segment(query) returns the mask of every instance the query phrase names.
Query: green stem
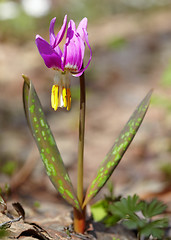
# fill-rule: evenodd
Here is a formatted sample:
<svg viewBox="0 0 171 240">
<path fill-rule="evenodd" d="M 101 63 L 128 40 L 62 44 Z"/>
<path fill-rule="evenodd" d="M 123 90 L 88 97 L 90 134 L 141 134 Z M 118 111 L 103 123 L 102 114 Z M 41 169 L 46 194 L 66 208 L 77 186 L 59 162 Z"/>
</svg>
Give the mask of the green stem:
<svg viewBox="0 0 171 240">
<path fill-rule="evenodd" d="M 85 87 L 85 83 L 84 72 L 80 77 L 80 108 L 79 125 L 79 134 L 78 151 L 78 168 L 77 185 L 77 196 L 81 206 L 82 206 L 83 200 L 83 167 L 84 149 L 84 141 L 85 123 L 85 116 L 86 100 Z"/>
<path fill-rule="evenodd" d="M 85 98 L 86 100 L 85 91 L 85 85 L 84 72 L 80 77 L 80 105 L 79 124 L 79 133 L 78 152 L 78 167 L 77 186 L 77 196 L 81 207 L 82 207 L 84 195 L 83 194 L 83 168 L 84 148 L 84 142 L 85 122 Z M 84 233 L 86 225 L 85 218 L 85 212 L 86 208 L 82 209 L 82 212 L 80 212 L 76 209 L 74 209 L 74 228 L 75 232 L 80 233 Z"/>
</svg>

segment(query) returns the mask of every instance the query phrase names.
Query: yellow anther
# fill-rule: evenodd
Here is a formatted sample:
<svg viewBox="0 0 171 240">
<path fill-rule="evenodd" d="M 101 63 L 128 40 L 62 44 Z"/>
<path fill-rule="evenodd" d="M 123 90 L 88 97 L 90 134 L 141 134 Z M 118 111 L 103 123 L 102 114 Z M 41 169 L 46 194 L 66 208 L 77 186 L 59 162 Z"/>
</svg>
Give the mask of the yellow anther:
<svg viewBox="0 0 171 240">
<path fill-rule="evenodd" d="M 56 111 L 57 110 L 59 101 L 58 97 L 58 93 L 59 89 L 58 85 L 53 85 L 51 95 L 51 104 L 52 108 Z"/>
<path fill-rule="evenodd" d="M 71 108 L 71 93 L 70 88 L 67 88 L 67 110 L 69 111 Z"/>
<path fill-rule="evenodd" d="M 67 98 L 66 94 L 67 96 L 66 89 L 64 86 L 62 90 L 62 95 L 63 99 L 64 107 L 67 107 L 67 99 L 66 96 Z"/>
</svg>

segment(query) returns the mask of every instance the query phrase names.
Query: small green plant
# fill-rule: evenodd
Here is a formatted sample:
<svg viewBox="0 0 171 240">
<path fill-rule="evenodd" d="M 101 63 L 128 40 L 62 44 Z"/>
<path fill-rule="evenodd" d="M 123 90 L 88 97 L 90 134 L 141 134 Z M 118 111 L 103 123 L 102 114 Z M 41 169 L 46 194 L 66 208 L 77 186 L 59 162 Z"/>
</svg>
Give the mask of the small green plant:
<svg viewBox="0 0 171 240">
<path fill-rule="evenodd" d="M 119 222 L 120 222 L 127 228 L 136 230 L 138 239 L 151 236 L 154 238 L 161 239 L 164 235 L 164 230 L 168 225 L 168 219 L 164 218 L 157 219 L 156 216 L 165 212 L 167 206 L 161 202 L 156 199 L 151 200 L 153 201 L 148 202 L 138 199 L 140 198 L 136 195 L 126 197 L 119 200 L 114 200 L 112 203 L 107 201 L 106 197 L 103 202 L 101 201 L 97 203 L 91 207 L 94 219 L 97 219 L 97 215 L 98 210 L 97 206 L 100 206 L 100 210 L 103 208 L 105 212 L 105 218 L 104 216 L 103 221 L 107 226 L 111 226 Z"/>
</svg>

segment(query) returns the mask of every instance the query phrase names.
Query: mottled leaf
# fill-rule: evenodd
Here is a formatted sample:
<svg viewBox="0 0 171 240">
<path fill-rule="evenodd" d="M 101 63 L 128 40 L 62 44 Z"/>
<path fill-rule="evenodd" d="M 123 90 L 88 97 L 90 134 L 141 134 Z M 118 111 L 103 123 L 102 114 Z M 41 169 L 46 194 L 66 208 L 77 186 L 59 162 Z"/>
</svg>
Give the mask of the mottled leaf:
<svg viewBox="0 0 171 240">
<path fill-rule="evenodd" d="M 70 179 L 61 157 L 60 153 L 57 147 L 49 126 L 47 122 L 40 102 L 36 92 L 32 83 L 27 77 L 23 75 L 24 80 L 23 93 L 23 98 L 25 113 L 30 129 L 35 140 L 40 153 L 40 155 L 45 166 L 48 175 L 51 181 L 55 187 L 60 193 L 65 200 L 74 207 L 81 211 L 78 200 L 75 193 Z"/>
<path fill-rule="evenodd" d="M 89 186 L 88 190 L 87 191 L 83 205 L 83 207 L 86 206 L 89 201 L 97 194 L 107 181 L 120 161 L 130 144 L 134 137 L 144 117 L 149 105 L 152 92 L 151 90 L 137 108 L 123 129 L 119 136 L 116 140 L 113 146 L 102 162 L 96 174 L 94 179 Z"/>
</svg>

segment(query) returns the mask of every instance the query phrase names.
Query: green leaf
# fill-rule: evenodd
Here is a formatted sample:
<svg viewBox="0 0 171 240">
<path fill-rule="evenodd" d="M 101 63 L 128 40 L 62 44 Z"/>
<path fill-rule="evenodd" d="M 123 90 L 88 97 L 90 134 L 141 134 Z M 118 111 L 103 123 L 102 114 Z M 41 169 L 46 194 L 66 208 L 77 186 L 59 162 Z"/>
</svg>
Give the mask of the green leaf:
<svg viewBox="0 0 171 240">
<path fill-rule="evenodd" d="M 139 128 L 145 115 L 149 105 L 152 92 L 153 91 L 150 91 L 143 100 L 132 115 L 119 136 L 116 140 L 113 146 L 109 152 L 106 157 L 102 162 L 96 174 L 94 179 L 88 188 L 83 205 L 83 207 L 86 206 L 89 201 L 97 194 L 107 181 L 113 172 L 116 167 L 119 163 L 130 144 Z"/>
<path fill-rule="evenodd" d="M 168 220 L 165 218 L 162 219 L 153 221 L 148 223 L 141 229 L 140 230 L 140 234 L 146 237 L 149 237 L 151 235 L 155 238 L 161 239 L 162 238 L 164 234 L 164 229 L 162 228 L 168 227 Z"/>
<path fill-rule="evenodd" d="M 36 92 L 32 83 L 27 77 L 23 75 L 24 80 L 23 93 L 23 98 L 25 113 L 28 123 L 30 129 L 35 140 L 40 153 L 40 155 L 45 166 L 48 175 L 51 181 L 55 187 L 60 193 L 65 200 L 74 207 L 80 211 L 81 209 L 70 179 L 61 157 L 60 153 L 57 147 L 49 126 L 47 122 L 40 102 Z"/>
<path fill-rule="evenodd" d="M 144 206 L 142 210 L 143 215 L 146 217 L 150 218 L 159 214 L 163 213 L 167 207 L 167 206 L 158 200 L 156 199 L 154 199 L 149 203 L 144 202 Z"/>
<path fill-rule="evenodd" d="M 113 215 L 117 215 L 121 217 L 122 218 L 127 218 L 128 215 L 132 215 L 134 212 L 138 212 L 138 211 L 142 210 L 143 204 L 143 202 L 138 199 L 140 198 L 136 195 L 132 196 L 134 197 L 128 196 L 127 198 L 123 198 L 119 201 L 118 202 L 114 202 L 113 204 L 109 206 L 109 210 Z"/>
<path fill-rule="evenodd" d="M 107 215 L 103 221 L 106 226 L 109 227 L 114 225 L 120 221 L 121 219 L 119 216 L 115 215 L 109 216 L 111 215 Z"/>
<path fill-rule="evenodd" d="M 102 220 L 103 219 L 107 216 L 106 204 L 106 200 L 101 200 L 91 206 L 91 210 L 93 217 L 94 220 L 97 221 L 97 222 Z"/>
<path fill-rule="evenodd" d="M 144 227 L 147 223 L 147 220 L 146 219 L 142 219 L 137 216 L 138 215 L 131 213 L 133 214 L 128 215 L 126 220 L 125 218 L 123 221 L 123 225 L 128 228 L 131 229 L 140 229 Z"/>
</svg>

